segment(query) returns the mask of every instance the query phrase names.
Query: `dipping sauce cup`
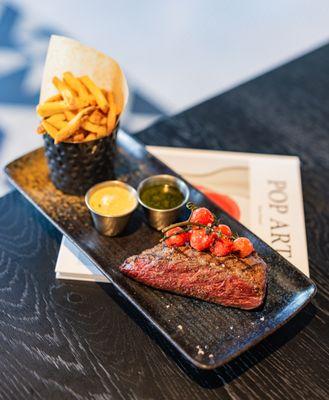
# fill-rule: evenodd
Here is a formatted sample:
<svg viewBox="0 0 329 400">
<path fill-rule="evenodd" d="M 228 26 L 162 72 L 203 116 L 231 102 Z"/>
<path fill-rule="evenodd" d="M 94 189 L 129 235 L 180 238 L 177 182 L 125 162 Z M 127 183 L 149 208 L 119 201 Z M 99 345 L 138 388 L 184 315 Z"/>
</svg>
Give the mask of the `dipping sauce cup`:
<svg viewBox="0 0 329 400">
<path fill-rule="evenodd" d="M 154 175 L 142 181 L 137 188 L 138 200 L 142 207 L 150 225 L 155 229 L 160 230 L 176 221 L 181 209 L 186 203 L 189 197 L 189 190 L 184 181 L 177 177 L 170 175 Z M 153 206 L 151 201 L 146 203 L 145 196 L 145 191 L 147 191 L 151 194 L 151 189 L 161 188 L 163 185 L 164 193 L 172 189 L 176 190 L 180 196 L 180 198 L 175 206 L 170 208 L 162 208 L 158 205 L 160 204 L 157 193 L 155 194 Z M 165 200 L 165 202 L 170 206 L 170 201 Z"/>
<path fill-rule="evenodd" d="M 108 236 L 115 236 L 122 232 L 126 226 L 132 214 L 138 206 L 137 193 L 135 189 L 129 185 L 123 182 L 115 180 L 109 180 L 97 184 L 90 188 L 86 194 L 85 199 L 86 204 L 91 214 L 96 229 L 102 234 Z"/>
</svg>

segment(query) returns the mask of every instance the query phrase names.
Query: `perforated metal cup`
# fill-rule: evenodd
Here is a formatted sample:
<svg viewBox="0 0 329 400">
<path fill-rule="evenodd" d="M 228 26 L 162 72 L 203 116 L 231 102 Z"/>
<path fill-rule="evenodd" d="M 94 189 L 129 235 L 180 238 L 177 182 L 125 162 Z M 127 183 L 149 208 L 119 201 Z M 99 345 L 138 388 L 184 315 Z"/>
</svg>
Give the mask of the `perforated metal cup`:
<svg viewBox="0 0 329 400">
<path fill-rule="evenodd" d="M 111 134 L 103 138 L 80 143 L 66 142 L 55 144 L 53 139 L 48 134 L 44 134 L 45 153 L 48 163 L 50 179 L 58 189 L 67 194 L 80 195 L 84 195 L 89 188 L 95 184 L 102 181 L 114 178 L 114 165 L 116 141 L 118 126 Z"/>
</svg>

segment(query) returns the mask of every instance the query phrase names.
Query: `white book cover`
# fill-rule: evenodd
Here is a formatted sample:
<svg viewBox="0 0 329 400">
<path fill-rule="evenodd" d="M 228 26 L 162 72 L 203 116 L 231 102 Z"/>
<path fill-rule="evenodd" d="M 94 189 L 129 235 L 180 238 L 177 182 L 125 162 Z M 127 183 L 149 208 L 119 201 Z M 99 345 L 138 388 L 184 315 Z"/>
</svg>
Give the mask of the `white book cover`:
<svg viewBox="0 0 329 400">
<path fill-rule="evenodd" d="M 265 155 L 246 153 L 159 147 L 150 146 L 146 149 L 202 191 L 221 207 L 256 234 L 309 277 L 309 272 L 305 226 L 300 171 L 300 162 L 298 158 L 293 156 Z M 107 282 L 107 278 L 64 236 L 55 269 L 57 278 Z"/>
</svg>

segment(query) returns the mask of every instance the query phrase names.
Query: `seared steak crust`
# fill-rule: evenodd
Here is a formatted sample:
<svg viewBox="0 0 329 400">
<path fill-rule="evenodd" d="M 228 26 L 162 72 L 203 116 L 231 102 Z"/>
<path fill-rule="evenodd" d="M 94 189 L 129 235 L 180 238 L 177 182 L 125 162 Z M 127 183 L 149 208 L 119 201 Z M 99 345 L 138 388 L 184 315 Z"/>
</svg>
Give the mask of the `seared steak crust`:
<svg viewBox="0 0 329 400">
<path fill-rule="evenodd" d="M 161 243 L 152 248 L 145 250 L 141 254 L 130 257 L 119 267 L 120 271 L 129 277 L 152 287 L 224 305 L 245 309 L 254 309 L 262 304 L 266 290 L 266 273 L 267 267 L 265 263 L 256 252 L 245 258 L 240 258 L 233 254 L 223 257 L 217 257 L 205 252 L 196 251 L 189 246 L 175 248 L 166 246 Z"/>
</svg>

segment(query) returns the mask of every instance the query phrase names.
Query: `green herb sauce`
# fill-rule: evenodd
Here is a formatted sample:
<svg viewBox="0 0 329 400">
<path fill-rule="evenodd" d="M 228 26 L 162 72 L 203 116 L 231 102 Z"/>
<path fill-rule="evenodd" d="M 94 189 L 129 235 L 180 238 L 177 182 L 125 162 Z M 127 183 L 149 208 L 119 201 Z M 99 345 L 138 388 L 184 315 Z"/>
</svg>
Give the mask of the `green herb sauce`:
<svg viewBox="0 0 329 400">
<path fill-rule="evenodd" d="M 160 184 L 147 187 L 142 191 L 140 197 L 143 203 L 149 207 L 156 209 L 163 210 L 174 208 L 180 205 L 184 201 L 184 196 L 176 186 L 167 184 Z"/>
</svg>

